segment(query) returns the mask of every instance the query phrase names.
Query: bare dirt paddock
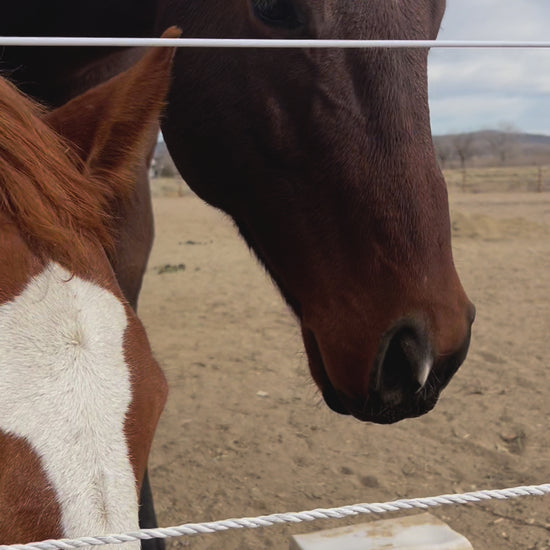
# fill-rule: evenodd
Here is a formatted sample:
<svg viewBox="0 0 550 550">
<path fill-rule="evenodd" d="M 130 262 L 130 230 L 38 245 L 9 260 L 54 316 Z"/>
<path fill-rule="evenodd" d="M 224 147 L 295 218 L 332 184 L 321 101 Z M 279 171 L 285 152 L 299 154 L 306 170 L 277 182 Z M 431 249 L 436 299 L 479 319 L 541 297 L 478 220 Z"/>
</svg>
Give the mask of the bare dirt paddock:
<svg viewBox="0 0 550 550">
<path fill-rule="evenodd" d="M 389 426 L 366 425 L 328 411 L 311 381 L 297 328 L 285 305 L 226 217 L 191 196 L 155 198 L 157 236 L 139 307 L 157 357 L 168 377 L 171 394 L 154 443 L 150 469 L 161 526 L 392 499 L 550 482 L 549 380 L 550 316 L 550 193 L 457 194 L 451 195 L 456 266 L 478 311 L 469 357 L 430 415 Z M 438 509 L 433 512 L 469 538 L 476 549 L 550 549 L 550 496 Z M 369 519 L 355 519 L 174 539 L 171 548 L 236 550 L 273 548 L 287 550 L 290 535 Z"/>
</svg>

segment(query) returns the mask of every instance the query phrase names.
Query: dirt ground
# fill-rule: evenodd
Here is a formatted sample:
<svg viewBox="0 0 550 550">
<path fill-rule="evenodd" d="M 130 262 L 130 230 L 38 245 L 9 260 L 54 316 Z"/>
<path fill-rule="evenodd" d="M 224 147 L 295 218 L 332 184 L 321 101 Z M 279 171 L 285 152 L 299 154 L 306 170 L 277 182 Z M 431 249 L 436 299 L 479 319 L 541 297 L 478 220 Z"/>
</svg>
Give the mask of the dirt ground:
<svg viewBox="0 0 550 550">
<path fill-rule="evenodd" d="M 297 325 L 272 284 L 226 217 L 185 191 L 183 197 L 155 197 L 157 237 L 143 289 L 139 310 L 157 358 L 167 374 L 171 393 L 156 436 L 149 467 L 161 526 L 324 507 L 550 482 L 550 393 L 548 362 L 550 326 L 550 194 L 523 193 L 451 195 L 456 266 L 478 312 L 469 357 L 429 415 L 390 426 L 368 425 L 328 411 L 310 379 Z M 432 512 L 467 537 L 476 549 L 550 549 L 550 496 L 436 509 Z M 371 520 L 359 518 L 174 539 L 170 548 L 235 550 L 288 549 L 289 535 Z"/>
</svg>

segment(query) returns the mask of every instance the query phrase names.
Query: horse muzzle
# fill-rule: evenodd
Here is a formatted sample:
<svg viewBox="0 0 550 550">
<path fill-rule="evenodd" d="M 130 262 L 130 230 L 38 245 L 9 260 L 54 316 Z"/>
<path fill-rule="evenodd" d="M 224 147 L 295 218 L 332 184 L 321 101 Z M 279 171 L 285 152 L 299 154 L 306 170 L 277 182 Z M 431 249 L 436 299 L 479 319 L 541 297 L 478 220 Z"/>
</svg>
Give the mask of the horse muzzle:
<svg viewBox="0 0 550 550">
<path fill-rule="evenodd" d="M 368 382 L 367 389 L 358 395 L 357 389 L 351 394 L 335 387 L 322 361 L 321 353 L 316 353 L 310 360 L 318 363 L 314 368 L 324 374 L 316 377 L 327 405 L 335 412 L 351 415 L 360 420 L 383 424 L 394 423 L 403 419 L 420 416 L 430 411 L 438 401 L 440 393 L 447 385 L 466 357 L 470 341 L 471 331 L 469 322 L 465 339 L 455 351 L 439 355 L 434 352 L 426 331 L 421 324 L 411 319 L 406 319 L 399 322 L 383 336 Z M 475 313 L 471 313 L 471 322 Z"/>
</svg>

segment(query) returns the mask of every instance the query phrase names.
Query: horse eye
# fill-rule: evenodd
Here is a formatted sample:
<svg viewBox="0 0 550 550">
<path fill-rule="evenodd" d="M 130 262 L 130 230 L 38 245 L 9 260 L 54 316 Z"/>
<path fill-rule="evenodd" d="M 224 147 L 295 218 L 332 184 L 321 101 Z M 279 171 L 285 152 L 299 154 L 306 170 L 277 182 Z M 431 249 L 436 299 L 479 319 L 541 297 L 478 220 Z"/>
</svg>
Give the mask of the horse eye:
<svg viewBox="0 0 550 550">
<path fill-rule="evenodd" d="M 292 0 L 252 0 L 253 11 L 257 18 L 261 20 L 265 24 L 272 27 L 280 27 L 290 29 L 295 29 L 303 24 L 292 4 Z"/>
</svg>

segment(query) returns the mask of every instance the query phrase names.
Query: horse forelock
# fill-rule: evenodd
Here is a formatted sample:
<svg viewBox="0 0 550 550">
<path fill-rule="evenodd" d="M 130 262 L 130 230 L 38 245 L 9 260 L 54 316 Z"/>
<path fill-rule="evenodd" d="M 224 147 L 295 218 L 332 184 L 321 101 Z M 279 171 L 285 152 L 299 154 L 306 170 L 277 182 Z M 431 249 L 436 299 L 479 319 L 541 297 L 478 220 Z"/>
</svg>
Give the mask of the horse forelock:
<svg viewBox="0 0 550 550">
<path fill-rule="evenodd" d="M 87 252 L 87 239 L 98 240 L 107 251 L 112 249 L 114 240 L 109 209 L 117 194 L 116 178 L 97 178 L 88 174 L 68 143 L 41 120 L 45 109 L 23 96 L 12 84 L 0 78 L 0 208 L 11 218 L 37 256 L 54 258 L 67 265 L 84 262 Z"/>
</svg>

